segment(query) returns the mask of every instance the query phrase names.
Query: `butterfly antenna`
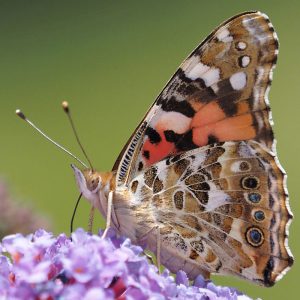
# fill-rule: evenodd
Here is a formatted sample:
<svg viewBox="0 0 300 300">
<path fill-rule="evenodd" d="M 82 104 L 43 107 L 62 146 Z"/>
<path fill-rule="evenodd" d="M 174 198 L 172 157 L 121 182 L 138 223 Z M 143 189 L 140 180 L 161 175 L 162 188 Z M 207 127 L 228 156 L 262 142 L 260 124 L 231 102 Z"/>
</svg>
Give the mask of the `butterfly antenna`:
<svg viewBox="0 0 300 300">
<path fill-rule="evenodd" d="M 76 138 L 78 144 L 82 151 L 90 166 L 93 172 L 94 169 L 92 164 L 80 140 L 75 127 L 74 124 L 71 114 L 68 102 L 63 100 L 62 105 L 64 111 L 67 115 L 69 120 L 74 134 Z"/>
<path fill-rule="evenodd" d="M 55 145 L 60 149 L 69 155 L 76 160 L 86 168 L 88 168 L 87 165 L 78 158 L 65 148 L 53 140 L 48 136 L 40 129 L 25 116 L 23 112 L 19 109 L 17 109 L 16 112 L 17 115 L 26 122 L 37 131 L 44 137 L 49 141 Z"/>
</svg>

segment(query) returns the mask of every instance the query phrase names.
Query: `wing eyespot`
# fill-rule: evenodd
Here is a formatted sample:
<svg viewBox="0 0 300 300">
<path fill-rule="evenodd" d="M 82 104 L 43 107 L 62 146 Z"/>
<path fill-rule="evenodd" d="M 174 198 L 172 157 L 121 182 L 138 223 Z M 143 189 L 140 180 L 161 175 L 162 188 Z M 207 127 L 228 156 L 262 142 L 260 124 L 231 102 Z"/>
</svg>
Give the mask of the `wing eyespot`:
<svg viewBox="0 0 300 300">
<path fill-rule="evenodd" d="M 241 181 L 241 187 L 244 189 L 257 189 L 259 187 L 260 183 L 260 181 L 258 177 L 251 175 L 252 176 L 247 176 L 242 178 Z"/>
<path fill-rule="evenodd" d="M 248 228 L 246 232 L 246 239 L 248 243 L 254 247 L 258 247 L 262 245 L 264 241 L 264 235 L 262 231 L 257 227 L 253 227 L 255 226 Z"/>
<path fill-rule="evenodd" d="M 256 204 L 260 202 L 262 197 L 260 193 L 254 192 L 252 193 L 247 194 L 247 200 L 248 200 L 252 203 Z"/>
<path fill-rule="evenodd" d="M 265 220 L 265 213 L 261 210 L 258 210 L 254 211 L 253 215 L 255 220 L 258 222 L 260 222 L 264 220 Z"/>
</svg>

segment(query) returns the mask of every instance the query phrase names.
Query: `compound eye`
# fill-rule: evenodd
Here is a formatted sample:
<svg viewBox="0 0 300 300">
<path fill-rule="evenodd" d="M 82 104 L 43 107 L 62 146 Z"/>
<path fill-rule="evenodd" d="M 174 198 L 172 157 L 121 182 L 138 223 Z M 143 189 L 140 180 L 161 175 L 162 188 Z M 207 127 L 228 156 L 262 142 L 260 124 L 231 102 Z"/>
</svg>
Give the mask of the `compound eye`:
<svg viewBox="0 0 300 300">
<path fill-rule="evenodd" d="M 98 179 L 93 179 L 92 181 L 92 185 L 94 189 L 97 187 L 98 183 Z"/>
<path fill-rule="evenodd" d="M 90 191 L 94 191 L 98 186 L 99 182 L 99 178 L 91 178 L 88 184 L 88 187 Z"/>
</svg>

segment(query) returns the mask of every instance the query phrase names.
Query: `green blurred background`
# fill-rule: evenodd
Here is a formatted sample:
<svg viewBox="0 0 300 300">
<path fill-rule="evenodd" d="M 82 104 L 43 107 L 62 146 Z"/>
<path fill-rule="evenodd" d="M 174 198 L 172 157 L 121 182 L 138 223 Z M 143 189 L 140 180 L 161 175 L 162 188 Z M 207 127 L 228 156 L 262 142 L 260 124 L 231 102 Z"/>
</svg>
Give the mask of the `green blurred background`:
<svg viewBox="0 0 300 300">
<path fill-rule="evenodd" d="M 0 138 L 0 177 L 6 181 L 13 196 L 35 206 L 37 210 L 52 220 L 54 233 L 69 231 L 70 218 L 78 192 L 70 166 L 74 161 L 44 140 L 14 115 L 15 108 L 20 108 L 37 124 L 52 137 L 78 155 L 82 157 L 67 120 L 60 106 L 61 100 L 68 100 L 80 135 L 94 165 L 100 170 L 109 170 L 125 142 L 166 82 L 182 61 L 202 39 L 224 20 L 235 14 L 249 10 L 260 10 L 268 14 L 278 34 L 280 42 L 280 55 L 270 96 L 280 159 L 289 176 L 288 182 L 291 206 L 296 217 L 290 229 L 290 245 L 295 257 L 299 253 L 300 243 L 297 233 L 300 221 L 297 217 L 300 207 L 297 197 L 299 193 L 299 182 L 300 122 L 300 109 L 299 58 L 300 40 L 299 1 L 174 1 L 0 1 Z M 234 286 L 251 296 L 269 299 L 295 298 L 300 270 L 297 262 L 288 274 L 271 289 L 263 288 L 232 278 L 215 277 L 217 283 Z M 86 227 L 89 207 L 86 201 L 82 201 L 74 225 Z M 103 226 L 102 220 L 98 217 L 97 225 Z"/>
</svg>

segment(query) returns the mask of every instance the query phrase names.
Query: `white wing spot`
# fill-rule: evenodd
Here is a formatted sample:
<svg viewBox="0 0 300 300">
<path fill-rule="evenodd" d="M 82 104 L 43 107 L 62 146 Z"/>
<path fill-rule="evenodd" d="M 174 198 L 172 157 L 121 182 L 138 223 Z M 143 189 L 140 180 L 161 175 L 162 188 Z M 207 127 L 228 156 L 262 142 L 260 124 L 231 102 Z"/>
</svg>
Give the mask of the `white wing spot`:
<svg viewBox="0 0 300 300">
<path fill-rule="evenodd" d="M 219 88 L 216 82 L 215 84 L 214 84 L 210 86 L 211 88 L 214 92 L 215 93 L 217 94 L 219 90 Z"/>
<path fill-rule="evenodd" d="M 191 121 L 191 119 L 182 114 L 178 112 L 163 112 L 163 113 L 159 115 L 159 119 L 152 125 L 159 129 L 162 128 L 168 128 L 179 134 L 181 134 L 187 131 L 190 125 Z M 173 121 L 176 120 L 175 122 Z"/>
<path fill-rule="evenodd" d="M 220 70 L 217 68 L 211 67 L 201 63 L 197 57 L 193 56 L 187 60 L 183 63 L 182 68 L 188 78 L 194 80 L 198 78 L 200 78 L 204 80 L 206 87 L 210 86 L 215 83 L 220 79 Z"/>
<path fill-rule="evenodd" d="M 249 65 L 250 61 L 250 57 L 248 56 L 243 56 L 242 59 L 242 67 L 247 67 Z"/>
<path fill-rule="evenodd" d="M 209 71 L 210 67 L 205 65 L 200 62 L 198 62 L 194 65 L 190 66 L 190 68 L 185 71 L 186 76 L 193 80 L 194 80 L 200 77 L 205 73 L 208 71 Z"/>
<path fill-rule="evenodd" d="M 206 73 L 201 76 L 201 77 L 205 82 L 206 86 L 210 86 L 215 83 L 220 79 L 220 70 L 217 68 L 215 68 L 211 67 Z"/>
<path fill-rule="evenodd" d="M 206 203 L 205 211 L 207 212 L 212 211 L 221 206 L 228 203 L 228 200 L 230 200 L 230 197 L 224 192 L 220 190 L 217 190 L 217 187 L 214 185 L 211 186 L 211 190 L 209 193 L 209 199 L 207 205 Z"/>
<path fill-rule="evenodd" d="M 247 80 L 246 75 L 244 72 L 239 72 L 232 75 L 229 80 L 231 85 L 234 90 L 239 90 L 243 89 L 246 85 Z"/>
<path fill-rule="evenodd" d="M 236 46 L 238 50 L 245 50 L 247 46 L 248 45 L 244 42 L 238 42 L 237 46 Z"/>
<path fill-rule="evenodd" d="M 217 36 L 218 40 L 224 42 L 224 43 L 231 42 L 232 42 L 233 38 L 230 34 L 229 30 L 227 28 L 223 28 L 222 30 L 218 32 L 216 36 Z"/>
</svg>

